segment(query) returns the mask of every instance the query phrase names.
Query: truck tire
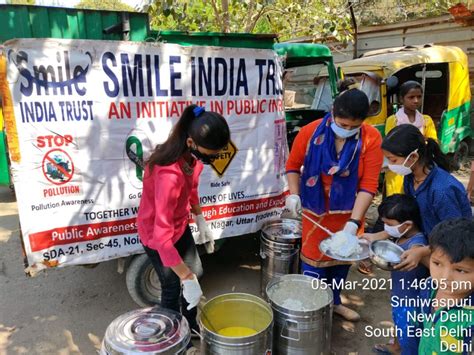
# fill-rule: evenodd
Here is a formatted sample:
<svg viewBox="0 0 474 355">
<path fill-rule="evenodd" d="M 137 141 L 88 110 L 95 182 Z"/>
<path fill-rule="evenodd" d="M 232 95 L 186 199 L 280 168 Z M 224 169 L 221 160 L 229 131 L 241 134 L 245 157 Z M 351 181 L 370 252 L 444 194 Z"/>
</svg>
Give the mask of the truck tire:
<svg viewBox="0 0 474 355">
<path fill-rule="evenodd" d="M 151 262 L 146 254 L 140 254 L 133 258 L 126 272 L 126 286 L 131 297 L 139 306 L 144 307 L 154 306 L 161 303 L 161 285 L 156 272 Z"/>
<path fill-rule="evenodd" d="M 460 169 L 469 162 L 469 145 L 467 140 L 464 140 L 459 143 L 458 149 L 453 153 L 448 155 L 450 162 L 452 171 L 456 171 Z"/>
</svg>

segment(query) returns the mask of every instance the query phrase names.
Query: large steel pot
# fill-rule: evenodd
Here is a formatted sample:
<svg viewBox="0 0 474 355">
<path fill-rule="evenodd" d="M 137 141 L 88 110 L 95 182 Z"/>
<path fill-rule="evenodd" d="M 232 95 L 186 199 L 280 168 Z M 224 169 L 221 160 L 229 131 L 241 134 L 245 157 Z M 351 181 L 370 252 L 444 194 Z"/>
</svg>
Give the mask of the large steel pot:
<svg viewBox="0 0 474 355">
<path fill-rule="evenodd" d="M 269 304 L 262 299 L 253 295 L 242 293 L 231 293 L 218 296 L 207 302 L 202 308 L 199 317 L 199 322 L 201 330 L 201 350 L 202 354 L 223 355 L 264 355 L 271 351 L 273 316 L 272 310 Z"/>
<path fill-rule="evenodd" d="M 100 353 L 102 355 L 178 355 L 185 354 L 187 346 L 191 338 L 190 329 L 187 320 L 179 313 L 163 308 L 155 307 L 136 310 L 124 314 L 116 318 L 107 328 Z"/>
<path fill-rule="evenodd" d="M 279 355 L 287 354 L 296 355 L 323 355 L 330 354 L 330 347 L 332 320 L 333 294 L 328 285 L 321 281 L 304 275 L 284 275 L 271 281 L 266 288 L 267 297 L 274 312 L 273 346 L 272 354 Z"/>
<path fill-rule="evenodd" d="M 265 298 L 265 290 L 267 285 L 273 278 L 288 274 L 294 274 L 298 273 L 299 267 L 299 256 L 301 240 L 301 222 L 293 219 L 280 219 L 271 221 L 263 225 L 261 232 L 260 254 L 261 258 L 261 293 Z"/>
</svg>

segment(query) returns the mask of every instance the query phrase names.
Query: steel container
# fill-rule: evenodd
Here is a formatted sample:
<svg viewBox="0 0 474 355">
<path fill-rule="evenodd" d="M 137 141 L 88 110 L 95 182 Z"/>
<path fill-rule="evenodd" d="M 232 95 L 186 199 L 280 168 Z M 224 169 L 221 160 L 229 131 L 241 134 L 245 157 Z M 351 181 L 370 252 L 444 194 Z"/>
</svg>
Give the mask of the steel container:
<svg viewBox="0 0 474 355">
<path fill-rule="evenodd" d="M 271 280 L 266 289 L 267 297 L 273 310 L 274 316 L 273 341 L 273 354 L 278 355 L 288 354 L 295 355 L 317 355 L 330 354 L 330 348 L 332 321 L 333 293 L 327 284 L 317 279 L 304 275 L 285 275 Z"/>
<path fill-rule="evenodd" d="M 201 350 L 202 354 L 225 355 L 264 355 L 271 353 L 271 349 L 273 318 L 272 310 L 269 304 L 262 299 L 253 295 L 242 293 L 231 293 L 218 296 L 207 302 L 202 308 L 198 318 L 201 331 Z M 224 329 L 234 328 L 235 327 L 241 327 L 252 330 L 252 334 L 245 336 L 236 335 L 232 336 L 222 334 Z"/>
<path fill-rule="evenodd" d="M 299 256 L 301 241 L 301 222 L 293 219 L 279 219 L 268 222 L 262 227 L 261 234 L 260 252 L 261 262 L 261 295 L 266 298 L 265 290 L 267 285 L 273 278 L 287 274 L 294 274 L 298 273 L 299 267 Z"/>
<path fill-rule="evenodd" d="M 395 266 L 401 262 L 401 256 L 405 250 L 398 245 L 390 241 L 386 240 L 378 240 L 370 244 L 369 251 L 370 260 L 378 267 L 384 270 L 389 271 L 393 271 Z"/>
<path fill-rule="evenodd" d="M 174 311 L 157 307 L 153 307 L 131 311 L 116 318 L 107 328 L 100 353 L 102 355 L 178 355 L 185 354 L 189 342 L 191 337 L 190 330 L 187 320 L 180 314 Z"/>
</svg>

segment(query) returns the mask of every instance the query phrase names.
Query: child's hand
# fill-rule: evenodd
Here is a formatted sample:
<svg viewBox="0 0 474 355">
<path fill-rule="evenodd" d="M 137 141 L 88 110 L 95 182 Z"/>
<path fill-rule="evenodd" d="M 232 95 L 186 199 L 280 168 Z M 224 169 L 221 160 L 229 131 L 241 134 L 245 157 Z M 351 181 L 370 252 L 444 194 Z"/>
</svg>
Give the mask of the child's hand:
<svg viewBox="0 0 474 355">
<path fill-rule="evenodd" d="M 425 247 L 416 247 L 418 248 L 413 248 L 405 251 L 401 256 L 402 261 L 398 264 L 394 266 L 394 269 L 401 271 L 410 271 L 417 267 L 421 260 L 426 255 L 426 251 Z M 429 253 L 429 248 L 428 251 Z"/>
<path fill-rule="evenodd" d="M 369 242 L 373 242 L 377 240 L 376 238 L 376 234 L 372 233 L 365 233 L 359 238 L 367 240 Z"/>
<path fill-rule="evenodd" d="M 388 239 L 389 236 L 388 235 L 386 232 L 382 231 L 383 232 L 373 233 L 365 233 L 360 237 L 370 242 L 375 242 L 373 241 Z"/>
<path fill-rule="evenodd" d="M 467 190 L 467 194 L 469 202 L 470 202 L 473 195 L 472 193 L 474 186 L 473 188 L 474 182 L 474 181 L 470 182 L 472 181 L 470 180 L 466 190 Z"/>
<path fill-rule="evenodd" d="M 472 194 L 474 187 L 474 159 L 471 164 L 471 172 L 469 181 L 467 187 L 467 193 L 469 201 L 471 201 Z"/>
</svg>

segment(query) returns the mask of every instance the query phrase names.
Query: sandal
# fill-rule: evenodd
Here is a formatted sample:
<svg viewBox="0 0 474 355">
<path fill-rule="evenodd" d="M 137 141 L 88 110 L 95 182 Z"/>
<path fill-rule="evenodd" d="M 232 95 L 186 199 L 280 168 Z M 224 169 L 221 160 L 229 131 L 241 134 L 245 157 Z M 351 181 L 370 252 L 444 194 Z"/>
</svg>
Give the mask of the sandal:
<svg viewBox="0 0 474 355">
<path fill-rule="evenodd" d="M 373 276 L 373 264 L 368 261 L 362 260 L 364 261 L 360 261 L 358 265 L 358 270 L 361 274 L 371 276 Z"/>
</svg>

